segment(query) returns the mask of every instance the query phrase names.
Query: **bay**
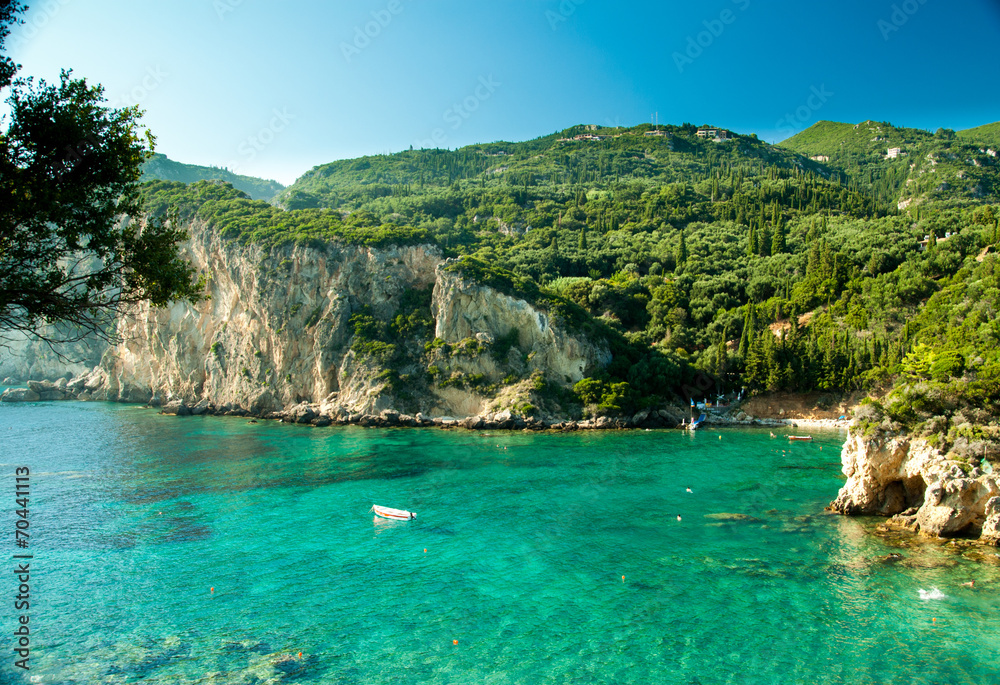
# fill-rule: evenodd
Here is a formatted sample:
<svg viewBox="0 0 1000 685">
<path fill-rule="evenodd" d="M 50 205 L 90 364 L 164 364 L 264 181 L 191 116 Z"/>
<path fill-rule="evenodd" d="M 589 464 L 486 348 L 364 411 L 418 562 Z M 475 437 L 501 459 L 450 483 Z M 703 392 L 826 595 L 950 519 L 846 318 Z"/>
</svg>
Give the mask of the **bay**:
<svg viewBox="0 0 1000 685">
<path fill-rule="evenodd" d="M 991 656 L 997 649 L 998 567 L 973 563 L 939 545 L 897 550 L 869 533 L 876 522 L 824 513 L 842 483 L 839 455 L 843 432 L 818 433 L 814 443 L 791 442 L 762 430 L 580 432 L 571 434 L 309 427 L 225 417 L 168 417 L 134 406 L 74 402 L 1 405 L 0 526 L 9 545 L 1 556 L 13 567 L 15 519 L 14 467 L 30 467 L 31 605 L 27 612 L 13 611 L 14 581 L 0 581 L 0 632 L 10 636 L 21 613 L 31 615 L 31 672 L 20 672 L 9 649 L 3 649 L 0 675 L 12 683 L 980 683 L 1000 680 Z M 403 523 L 374 518 L 371 504 L 414 510 L 419 518 Z M 905 555 L 895 564 L 879 560 L 892 551 Z"/>
</svg>

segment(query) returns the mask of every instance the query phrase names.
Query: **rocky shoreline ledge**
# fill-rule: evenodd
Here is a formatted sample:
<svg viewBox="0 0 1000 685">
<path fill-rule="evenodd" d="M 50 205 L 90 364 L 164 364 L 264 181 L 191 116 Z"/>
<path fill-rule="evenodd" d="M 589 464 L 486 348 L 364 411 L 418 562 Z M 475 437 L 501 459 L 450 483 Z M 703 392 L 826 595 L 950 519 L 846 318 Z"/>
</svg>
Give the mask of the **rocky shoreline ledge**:
<svg viewBox="0 0 1000 685">
<path fill-rule="evenodd" d="M 254 413 L 241 406 L 217 405 L 206 400 L 191 404 L 179 398 L 168 398 L 162 402 L 155 397 L 150 401 L 137 403 L 159 408 L 163 415 L 187 416 L 210 415 L 245 417 L 324 427 L 332 425 L 355 425 L 367 427 L 421 427 L 462 428 L 470 430 L 554 430 L 563 431 L 673 428 L 690 417 L 687 408 L 669 405 L 661 408 L 647 408 L 625 417 L 599 417 L 581 420 L 542 418 L 520 415 L 509 410 L 459 418 L 447 416 L 427 416 L 422 413 L 406 414 L 389 408 L 376 414 L 356 412 L 337 404 L 335 394 L 320 403 L 301 402 L 279 411 Z M 102 401 L 110 399 L 102 393 L 104 382 L 101 374 L 95 372 L 69 380 L 28 380 L 23 388 L 9 388 L 0 397 L 2 402 L 77 401 Z M 799 425 L 818 428 L 845 427 L 847 421 L 753 418 L 736 407 L 722 415 L 708 415 L 705 424 L 719 426 L 749 426 L 774 427 Z M 7 378 L 4 384 L 14 384 L 17 379 Z"/>
</svg>

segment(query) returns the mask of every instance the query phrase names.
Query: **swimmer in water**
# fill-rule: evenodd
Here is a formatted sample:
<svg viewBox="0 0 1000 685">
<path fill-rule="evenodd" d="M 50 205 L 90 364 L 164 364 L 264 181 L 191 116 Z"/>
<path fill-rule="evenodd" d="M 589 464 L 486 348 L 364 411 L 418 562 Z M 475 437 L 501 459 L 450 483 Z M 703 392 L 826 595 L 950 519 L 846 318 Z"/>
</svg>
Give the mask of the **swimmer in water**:
<svg viewBox="0 0 1000 685">
<path fill-rule="evenodd" d="M 686 492 L 691 493 L 692 493 L 692 490 L 689 486 L 687 489 L 686 487 Z"/>
<path fill-rule="evenodd" d="M 974 588 L 975 584 L 974 580 L 970 581 L 962 584 L 963 587 L 972 588 Z"/>
</svg>

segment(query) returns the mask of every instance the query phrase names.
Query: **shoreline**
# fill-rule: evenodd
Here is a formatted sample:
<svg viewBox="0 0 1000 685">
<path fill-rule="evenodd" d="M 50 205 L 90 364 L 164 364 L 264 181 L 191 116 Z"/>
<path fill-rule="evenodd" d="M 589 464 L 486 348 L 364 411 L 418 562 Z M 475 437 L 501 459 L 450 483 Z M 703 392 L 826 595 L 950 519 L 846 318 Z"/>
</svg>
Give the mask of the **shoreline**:
<svg viewBox="0 0 1000 685">
<path fill-rule="evenodd" d="M 392 409 L 383 410 L 377 414 L 353 412 L 334 404 L 304 402 L 276 411 L 252 412 L 240 406 L 218 406 L 206 400 L 190 405 L 178 398 L 164 403 L 131 403 L 101 398 L 98 393 L 92 394 L 81 384 L 63 381 L 31 381 L 6 389 L 0 399 L 7 403 L 62 401 L 108 401 L 159 410 L 159 414 L 176 416 L 203 415 L 228 416 L 309 425 L 317 427 L 354 425 L 369 427 L 461 428 L 474 431 L 491 430 L 526 430 L 571 432 L 581 430 L 682 429 L 682 421 L 688 421 L 690 412 L 688 407 L 669 405 L 641 410 L 632 415 L 614 417 L 608 416 L 580 419 L 525 416 L 506 410 L 458 418 L 450 416 L 428 416 L 420 412 L 409 414 Z M 719 414 L 707 412 L 705 427 L 801 428 L 819 430 L 845 430 L 851 422 L 847 419 L 781 418 L 758 418 L 745 413 L 738 404 Z"/>
</svg>

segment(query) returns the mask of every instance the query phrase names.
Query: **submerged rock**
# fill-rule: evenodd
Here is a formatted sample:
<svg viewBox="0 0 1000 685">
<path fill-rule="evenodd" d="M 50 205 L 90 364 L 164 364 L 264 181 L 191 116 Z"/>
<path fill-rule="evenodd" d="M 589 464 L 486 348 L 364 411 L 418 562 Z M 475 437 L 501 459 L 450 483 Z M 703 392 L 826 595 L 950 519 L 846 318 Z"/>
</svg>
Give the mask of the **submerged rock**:
<svg viewBox="0 0 1000 685">
<path fill-rule="evenodd" d="M 720 512 L 720 513 L 705 514 L 705 518 L 721 521 L 740 522 L 752 523 L 761 521 L 762 520 L 750 515 L 739 513 Z"/>
</svg>

